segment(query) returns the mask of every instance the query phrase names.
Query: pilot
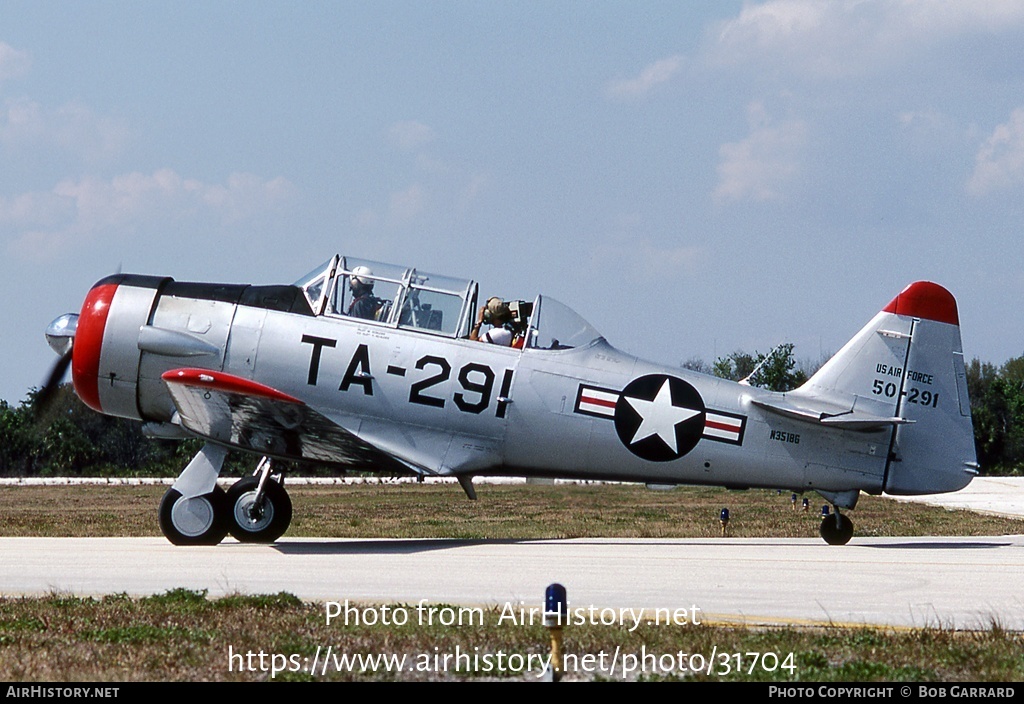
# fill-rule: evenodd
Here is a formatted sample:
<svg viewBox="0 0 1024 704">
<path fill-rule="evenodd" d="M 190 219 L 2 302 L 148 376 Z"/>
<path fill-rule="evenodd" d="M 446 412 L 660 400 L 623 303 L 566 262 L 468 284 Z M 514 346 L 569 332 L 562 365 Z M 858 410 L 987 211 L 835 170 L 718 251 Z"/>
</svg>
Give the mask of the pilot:
<svg viewBox="0 0 1024 704">
<path fill-rule="evenodd" d="M 373 295 L 374 282 L 372 278 L 372 271 L 367 266 L 357 266 L 351 272 L 349 283 L 352 299 L 348 311 L 348 315 L 359 318 L 375 320 L 381 305 L 381 300 Z"/>
<path fill-rule="evenodd" d="M 482 341 L 503 346 L 511 346 L 513 339 L 513 331 L 511 330 L 512 314 L 508 306 L 500 297 L 491 297 L 479 311 L 478 318 L 470 333 L 470 339 Z M 481 336 L 481 328 L 486 323 L 493 327 Z"/>
</svg>

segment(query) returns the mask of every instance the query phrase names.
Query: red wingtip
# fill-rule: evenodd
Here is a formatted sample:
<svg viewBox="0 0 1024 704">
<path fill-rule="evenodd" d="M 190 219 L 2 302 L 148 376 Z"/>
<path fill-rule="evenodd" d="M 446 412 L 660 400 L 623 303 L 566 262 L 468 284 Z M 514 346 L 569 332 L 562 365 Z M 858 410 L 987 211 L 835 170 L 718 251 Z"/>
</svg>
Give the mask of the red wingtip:
<svg viewBox="0 0 1024 704">
<path fill-rule="evenodd" d="M 183 368 L 170 370 L 162 374 L 162 379 L 168 383 L 177 383 L 229 393 L 236 393 L 251 396 L 257 396 L 297 404 L 304 404 L 301 400 L 272 388 L 254 381 L 222 372 L 204 369 Z"/>
<path fill-rule="evenodd" d="M 890 313 L 936 321 L 955 325 L 959 325 L 957 306 L 955 299 L 951 293 L 943 287 L 935 283 L 924 281 L 919 281 L 909 285 L 890 302 L 883 310 Z"/>
</svg>

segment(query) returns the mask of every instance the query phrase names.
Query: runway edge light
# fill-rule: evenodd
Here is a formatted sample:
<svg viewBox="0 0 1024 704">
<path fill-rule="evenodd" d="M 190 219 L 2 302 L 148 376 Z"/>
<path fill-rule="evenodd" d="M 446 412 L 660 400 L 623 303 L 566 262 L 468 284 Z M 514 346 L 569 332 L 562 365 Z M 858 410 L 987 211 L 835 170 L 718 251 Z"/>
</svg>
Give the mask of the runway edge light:
<svg viewBox="0 0 1024 704">
<path fill-rule="evenodd" d="M 567 595 L 566 588 L 558 583 L 552 583 L 545 589 L 545 595 L 543 625 L 549 630 L 551 642 L 551 657 L 549 666 L 542 677 L 543 681 L 559 682 L 562 676 L 564 667 L 562 652 L 562 628 L 567 615 Z"/>
</svg>

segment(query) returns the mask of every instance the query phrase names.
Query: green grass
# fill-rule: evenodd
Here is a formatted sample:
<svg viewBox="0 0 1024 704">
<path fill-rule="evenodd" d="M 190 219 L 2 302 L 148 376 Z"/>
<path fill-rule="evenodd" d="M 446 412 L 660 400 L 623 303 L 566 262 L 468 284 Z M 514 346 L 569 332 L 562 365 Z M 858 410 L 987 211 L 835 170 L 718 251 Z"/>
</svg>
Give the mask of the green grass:
<svg viewBox="0 0 1024 704">
<path fill-rule="evenodd" d="M 321 604 L 305 603 L 288 594 L 207 598 L 204 592 L 179 591 L 140 599 L 119 595 L 98 599 L 54 595 L 38 598 L 0 598 L 0 680 L 11 682 L 44 681 L 126 682 L 130 681 L 399 680 L 535 679 L 539 672 L 522 668 L 511 656 L 547 657 L 551 634 L 541 625 L 498 623 L 499 609 L 485 611 L 480 621 L 455 627 L 411 623 L 401 626 L 328 624 Z M 564 680 L 614 680 L 625 679 L 719 681 L 830 682 L 1018 682 L 1024 679 L 1024 635 L 995 628 L 977 632 L 918 629 L 783 628 L 753 629 L 726 626 L 645 624 L 632 631 L 627 627 L 591 625 L 565 627 L 561 649 L 570 657 Z M 334 655 L 384 653 L 406 657 L 406 669 L 399 674 L 383 668 L 309 670 L 320 648 L 320 664 L 329 645 Z M 742 655 L 715 658 L 711 674 L 678 668 L 677 663 L 700 664 L 697 659 L 681 661 L 679 653 L 709 658 L 712 652 Z M 584 671 L 585 654 L 592 657 L 596 670 L 602 653 L 608 665 L 616 648 L 621 655 L 616 671 Z M 477 655 L 476 664 L 466 658 L 458 669 L 443 657 L 458 652 Z M 503 671 L 482 657 L 502 652 L 507 659 Z M 648 668 L 640 673 L 642 654 L 648 654 Z M 630 664 L 632 672 L 622 673 L 622 663 Z M 762 654 L 756 663 L 750 653 Z"/>
<path fill-rule="evenodd" d="M 541 539 L 587 537 L 661 538 L 721 537 L 720 509 L 729 508 L 728 537 L 817 537 L 822 501 L 816 494 L 807 494 L 811 505 L 805 513 L 798 498 L 795 509 L 789 494 L 762 490 L 732 491 L 716 488 L 684 487 L 665 492 L 627 484 L 477 485 L 478 501 L 470 501 L 455 484 L 375 483 L 367 484 L 287 487 L 294 506 L 293 522 L 285 536 L 300 537 L 508 539 Z M 10 486 L 0 491 L 0 536 L 160 536 L 156 511 L 166 486 L 83 485 L 79 486 Z M 1024 521 L 864 495 L 851 515 L 857 536 L 996 535 L 1024 533 Z"/>
</svg>

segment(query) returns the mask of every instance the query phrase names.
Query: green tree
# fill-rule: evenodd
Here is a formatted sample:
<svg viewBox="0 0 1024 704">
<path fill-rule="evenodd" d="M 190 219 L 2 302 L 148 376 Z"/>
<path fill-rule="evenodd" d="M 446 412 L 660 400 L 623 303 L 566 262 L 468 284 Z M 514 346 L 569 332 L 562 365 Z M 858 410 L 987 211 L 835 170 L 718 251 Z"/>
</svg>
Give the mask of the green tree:
<svg viewBox="0 0 1024 704">
<path fill-rule="evenodd" d="M 92 466 L 99 455 L 98 450 L 82 430 L 72 419 L 66 416 L 61 416 L 53 420 L 39 435 L 34 465 L 40 474 L 52 476 L 81 475 L 83 471 Z"/>
<path fill-rule="evenodd" d="M 1006 443 L 1007 416 L 1003 392 L 995 387 L 1002 384 L 999 378 L 999 370 L 991 363 L 983 363 L 975 357 L 966 368 L 968 388 L 971 405 L 976 451 L 979 463 L 986 470 L 1001 461 Z"/>
<path fill-rule="evenodd" d="M 1024 472 L 1024 356 L 1010 360 L 1000 367 L 974 359 L 967 367 L 968 392 L 970 396 L 976 448 L 979 463 L 986 473 Z"/>
<path fill-rule="evenodd" d="M 33 439 L 30 430 L 30 414 L 23 404 L 20 408 L 13 408 L 5 401 L 0 400 L 0 475 L 7 476 L 16 476 L 25 474 L 28 459 L 34 454 Z"/>
<path fill-rule="evenodd" d="M 1024 356 L 1009 360 L 1003 367 L 1002 374 L 1005 383 L 1004 391 L 1009 418 L 1008 423 L 1004 465 L 1008 469 L 1018 472 L 1024 471 Z"/>
<path fill-rule="evenodd" d="M 747 353 L 740 351 L 736 351 L 725 357 L 721 357 L 717 359 L 712 367 L 712 372 L 714 376 L 735 381 L 739 381 L 750 375 L 754 370 L 758 362 L 757 358 Z"/>
<path fill-rule="evenodd" d="M 713 368 L 714 376 L 739 381 L 745 379 L 752 385 L 776 391 L 787 391 L 798 387 L 807 380 L 808 374 L 802 369 L 798 368 L 796 360 L 793 354 L 794 344 L 787 342 L 779 345 L 767 354 L 756 353 L 752 356 L 746 353 L 738 351 L 717 360 Z"/>
<path fill-rule="evenodd" d="M 707 374 L 713 374 L 713 368 L 708 366 L 699 356 L 694 356 L 680 363 L 680 367 L 687 370 Z"/>
</svg>

